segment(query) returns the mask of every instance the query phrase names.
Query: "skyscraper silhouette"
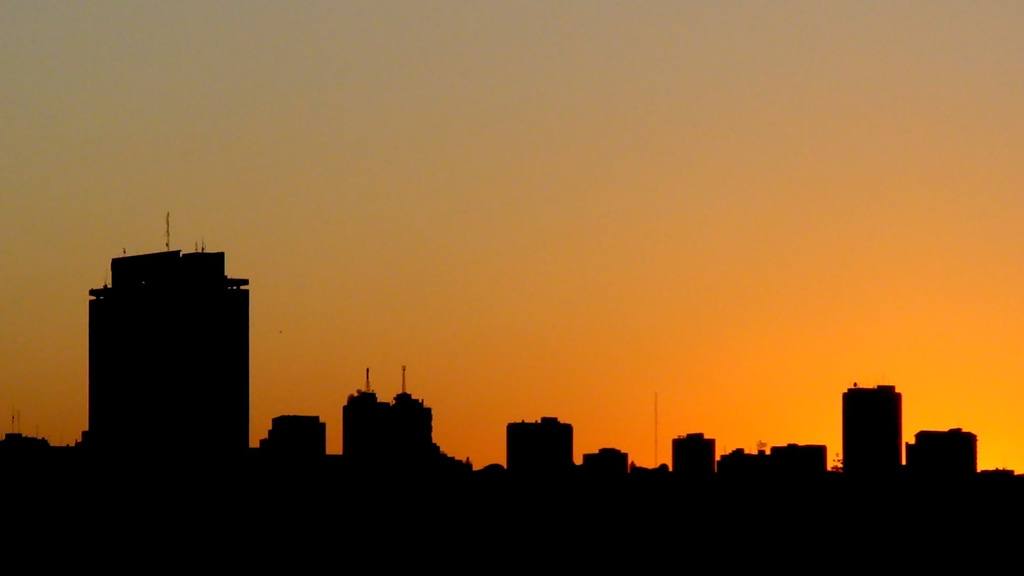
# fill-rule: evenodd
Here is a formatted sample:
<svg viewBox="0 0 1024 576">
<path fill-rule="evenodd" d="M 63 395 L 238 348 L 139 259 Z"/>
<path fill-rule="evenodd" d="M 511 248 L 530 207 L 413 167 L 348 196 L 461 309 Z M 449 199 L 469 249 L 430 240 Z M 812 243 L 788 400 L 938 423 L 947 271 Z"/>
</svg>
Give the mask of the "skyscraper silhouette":
<svg viewBox="0 0 1024 576">
<path fill-rule="evenodd" d="M 878 386 L 874 388 L 862 388 L 855 385 L 843 393 L 843 457 L 844 473 L 851 477 L 862 478 L 892 477 L 900 472 L 902 461 L 902 395 L 892 386 Z"/>
<path fill-rule="evenodd" d="M 171 251 L 116 258 L 111 261 L 111 285 L 89 290 L 89 402 L 87 445 L 92 450 L 123 455 L 144 453 L 217 456 L 243 453 L 248 446 L 249 393 L 249 328 L 247 280 L 226 277 L 224 253 Z"/>
</svg>

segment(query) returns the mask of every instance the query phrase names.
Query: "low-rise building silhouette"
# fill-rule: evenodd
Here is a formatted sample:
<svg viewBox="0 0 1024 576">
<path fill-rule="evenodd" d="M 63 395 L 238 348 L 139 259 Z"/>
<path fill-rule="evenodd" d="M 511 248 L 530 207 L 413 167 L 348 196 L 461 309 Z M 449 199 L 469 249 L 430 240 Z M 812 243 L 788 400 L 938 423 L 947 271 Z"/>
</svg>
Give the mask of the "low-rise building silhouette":
<svg viewBox="0 0 1024 576">
<path fill-rule="evenodd" d="M 715 475 L 715 439 L 705 437 L 704 433 L 692 433 L 672 439 L 672 470 L 679 478 L 687 480 L 709 480 Z"/>
<path fill-rule="evenodd" d="M 718 476 L 725 480 L 737 480 L 744 481 L 763 480 L 769 476 L 769 457 L 765 450 L 760 449 L 755 453 L 747 453 L 743 448 L 737 448 L 719 458 L 717 468 Z"/>
<path fill-rule="evenodd" d="M 326 456 L 326 424 L 316 416 L 294 415 L 282 415 L 273 418 L 271 427 L 266 438 L 262 439 L 259 444 L 260 450 L 268 455 L 276 457 L 305 458 L 313 458 Z"/>
<path fill-rule="evenodd" d="M 25 435 L 18 432 L 9 432 L 4 434 L 3 438 L 0 442 L 0 453 L 9 454 L 34 453 L 47 450 L 51 447 L 49 441 L 44 438 L 39 438 Z"/>
<path fill-rule="evenodd" d="M 560 422 L 556 417 L 543 417 L 537 422 L 522 421 L 508 424 L 506 430 L 506 465 L 510 474 L 525 475 L 556 475 L 568 473 L 574 468 L 573 453 L 573 429 L 571 424 Z"/>
<path fill-rule="evenodd" d="M 823 477 L 827 470 L 827 448 L 823 445 L 800 445 L 791 443 L 783 446 L 772 446 L 768 452 L 761 448 L 755 453 L 748 453 L 741 449 L 736 449 L 721 457 L 718 462 L 718 476 L 724 480 L 735 481 L 743 481 L 814 480 Z"/>
<path fill-rule="evenodd" d="M 595 453 L 587 453 L 583 455 L 581 468 L 586 477 L 591 479 L 606 480 L 622 479 L 626 477 L 629 469 L 628 460 L 628 454 L 614 448 L 601 448 Z"/>
<path fill-rule="evenodd" d="M 978 478 L 982 479 L 989 482 L 1009 482 L 1016 481 L 1018 477 L 1013 469 L 999 468 L 994 469 L 988 469 L 977 471 Z"/>
<path fill-rule="evenodd" d="M 18 432 L 8 432 L 0 440 L 0 473 L 15 472 L 40 472 L 47 469 L 47 465 L 52 463 L 62 455 L 67 455 L 71 448 L 52 447 L 46 438 L 28 436 Z"/>
<path fill-rule="evenodd" d="M 791 443 L 784 446 L 775 446 L 770 449 L 769 456 L 769 467 L 774 478 L 813 480 L 822 476 L 827 472 L 827 447 L 823 445 L 800 445 Z"/>
<path fill-rule="evenodd" d="M 921 431 L 915 434 L 915 442 L 906 444 L 908 472 L 915 478 L 943 480 L 960 480 L 969 478 L 977 474 L 977 438 L 975 434 L 955 428 L 947 431 Z"/>
</svg>

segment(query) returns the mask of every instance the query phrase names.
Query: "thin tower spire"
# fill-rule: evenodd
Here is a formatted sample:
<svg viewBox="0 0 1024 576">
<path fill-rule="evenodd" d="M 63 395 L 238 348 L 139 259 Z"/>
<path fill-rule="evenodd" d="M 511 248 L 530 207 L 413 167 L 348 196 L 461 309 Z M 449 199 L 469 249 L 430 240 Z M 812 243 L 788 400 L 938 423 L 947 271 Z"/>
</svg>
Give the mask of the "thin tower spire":
<svg viewBox="0 0 1024 576">
<path fill-rule="evenodd" d="M 658 443 L 658 394 L 656 391 L 654 397 L 654 466 L 656 469 L 659 464 Z"/>
<path fill-rule="evenodd" d="M 402 378 L 401 382 L 402 386 L 402 394 L 406 393 L 406 365 L 402 365 Z"/>
</svg>

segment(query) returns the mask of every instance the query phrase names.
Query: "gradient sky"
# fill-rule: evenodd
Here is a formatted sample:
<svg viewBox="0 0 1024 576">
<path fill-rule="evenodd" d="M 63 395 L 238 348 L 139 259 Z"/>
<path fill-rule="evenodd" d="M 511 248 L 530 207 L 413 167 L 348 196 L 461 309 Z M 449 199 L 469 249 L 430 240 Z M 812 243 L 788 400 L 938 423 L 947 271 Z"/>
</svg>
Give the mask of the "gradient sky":
<svg viewBox="0 0 1024 576">
<path fill-rule="evenodd" d="M 841 450 L 841 392 L 853 382 L 894 384 L 904 394 L 904 434 L 959 426 L 979 434 L 979 465 L 1024 470 L 1024 31 L 1024 6 L 1018 2 L 435 2 L 4 2 L 0 12 L 0 411 L 21 410 L 23 431 L 70 443 L 87 424 L 87 289 L 103 284 L 111 256 L 162 250 L 165 211 L 172 212 L 172 247 L 190 249 L 198 242 L 227 253 L 229 275 L 251 278 L 251 441 L 260 439 L 277 413 L 316 413 L 328 421 L 328 451 L 340 452 L 340 408 L 370 365 L 378 391 L 389 397 L 399 390 L 401 364 L 408 364 L 410 390 L 434 408 L 435 438 L 448 453 L 479 465 L 504 461 L 504 423 L 554 414 L 575 425 L 576 455 L 613 445 L 644 466 L 654 462 L 654 393 L 660 394 L 660 460 L 668 461 L 670 437 L 698 430 L 718 439 L 718 452 L 764 443 L 826 443 L 831 458 Z"/>
</svg>

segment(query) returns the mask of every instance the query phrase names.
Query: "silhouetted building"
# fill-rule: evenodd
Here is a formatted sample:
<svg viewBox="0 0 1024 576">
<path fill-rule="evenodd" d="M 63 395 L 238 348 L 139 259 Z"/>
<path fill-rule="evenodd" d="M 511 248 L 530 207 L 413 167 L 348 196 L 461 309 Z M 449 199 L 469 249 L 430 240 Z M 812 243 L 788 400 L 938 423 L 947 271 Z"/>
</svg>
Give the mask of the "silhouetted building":
<svg viewBox="0 0 1024 576">
<path fill-rule="evenodd" d="M 855 385 L 843 393 L 843 457 L 844 473 L 852 477 L 865 478 L 892 477 L 899 473 L 902 462 L 902 397 L 893 386 L 880 386 L 873 388 L 862 388 Z"/>
<path fill-rule="evenodd" d="M 717 468 L 717 473 L 722 479 L 748 481 L 765 479 L 769 474 L 769 457 L 763 449 L 759 449 L 756 453 L 746 453 L 744 449 L 738 448 L 719 458 Z"/>
<path fill-rule="evenodd" d="M 823 476 L 827 470 L 827 448 L 823 445 L 800 445 L 791 443 L 784 446 L 775 446 L 770 449 L 769 458 L 769 465 L 772 475 L 777 478 L 794 479 L 814 479 Z"/>
<path fill-rule="evenodd" d="M 4 438 L 0 441 L 0 454 L 37 453 L 35 452 L 44 451 L 50 448 L 49 442 L 44 438 L 38 438 L 24 435 L 17 432 L 4 433 Z"/>
<path fill-rule="evenodd" d="M 907 467 L 910 474 L 917 478 L 948 480 L 968 479 L 977 473 L 977 438 L 975 434 L 955 428 L 947 431 L 921 431 L 915 434 L 915 442 L 906 444 Z"/>
<path fill-rule="evenodd" d="M 390 407 L 388 403 L 379 401 L 376 394 L 369 390 L 360 390 L 349 396 L 342 410 L 342 437 L 343 455 L 348 461 L 358 465 L 378 465 L 386 461 L 390 456 L 391 442 Z"/>
<path fill-rule="evenodd" d="M 343 452 L 344 459 L 357 470 L 378 472 L 397 469 L 444 474 L 458 474 L 472 472 L 469 463 L 457 460 L 445 454 L 432 439 L 432 410 L 421 400 L 404 391 L 404 375 L 402 392 L 396 395 L 392 403 L 379 401 L 376 394 L 370 390 L 368 373 L 366 388 L 350 395 L 342 410 Z"/>
<path fill-rule="evenodd" d="M 612 480 L 625 478 L 628 473 L 628 454 L 614 448 L 601 448 L 595 453 L 584 454 L 582 458 L 582 471 L 588 478 L 604 480 Z"/>
<path fill-rule="evenodd" d="M 4 481 L 12 479 L 9 473 L 42 473 L 47 476 L 53 472 L 47 466 L 59 458 L 61 452 L 67 453 L 71 449 L 52 447 L 46 439 L 29 436 L 16 432 L 8 432 L 0 440 L 0 472 Z"/>
<path fill-rule="evenodd" d="M 996 468 L 998 469 L 989 469 L 978 471 L 978 476 L 983 479 L 1000 481 L 1013 480 L 1017 478 L 1014 469 Z"/>
<path fill-rule="evenodd" d="M 394 456 L 401 460 L 413 462 L 422 460 L 432 457 L 437 450 L 432 438 L 432 410 L 425 406 L 424 402 L 403 391 L 395 396 L 390 409 L 391 413 Z"/>
<path fill-rule="evenodd" d="M 1017 473 L 1011 468 L 991 468 L 993 469 L 982 470 L 978 470 L 978 474 L 983 476 L 1005 478 L 1017 478 Z"/>
<path fill-rule="evenodd" d="M 88 447 L 93 450 L 125 454 L 143 451 L 161 454 L 215 455 L 242 454 L 248 448 L 249 406 L 249 305 L 248 280 L 226 277 L 224 253 L 166 251 L 158 253 L 116 258 L 111 261 L 111 285 L 89 290 L 89 420 Z"/>
<path fill-rule="evenodd" d="M 507 481 L 507 470 L 503 465 L 496 463 L 492 463 L 474 472 L 474 476 L 480 481 L 486 485 L 493 485 Z"/>
<path fill-rule="evenodd" d="M 631 462 L 629 466 L 629 472 L 630 482 L 647 487 L 657 486 L 663 489 L 671 486 L 673 490 L 675 489 L 674 482 L 674 477 L 668 465 L 664 463 L 652 468 L 644 467 Z"/>
<path fill-rule="evenodd" d="M 507 450 L 506 455 L 506 464 L 510 474 L 546 475 L 555 475 L 565 473 L 573 469 L 573 429 L 571 424 L 559 422 L 555 417 L 544 417 L 538 422 L 528 422 L 508 423 L 506 431 Z"/>
<path fill-rule="evenodd" d="M 316 416 L 292 415 L 282 415 L 273 418 L 271 427 L 266 438 L 261 440 L 259 444 L 260 450 L 271 456 L 280 457 L 309 458 L 321 457 L 326 455 L 326 424 Z"/>
<path fill-rule="evenodd" d="M 705 438 L 704 433 L 692 433 L 675 438 L 672 442 L 672 471 L 681 478 L 689 480 L 707 480 L 713 477 L 715 473 L 715 439 Z"/>
</svg>

